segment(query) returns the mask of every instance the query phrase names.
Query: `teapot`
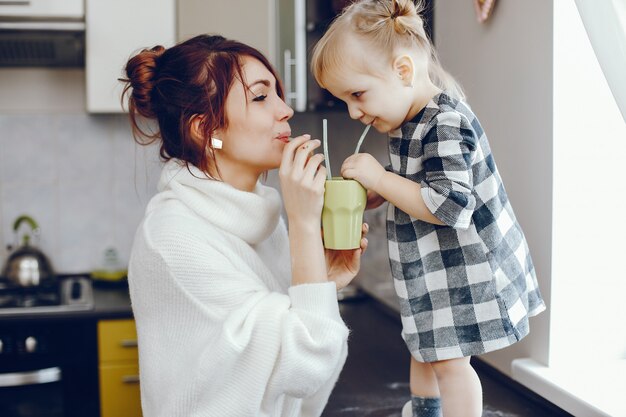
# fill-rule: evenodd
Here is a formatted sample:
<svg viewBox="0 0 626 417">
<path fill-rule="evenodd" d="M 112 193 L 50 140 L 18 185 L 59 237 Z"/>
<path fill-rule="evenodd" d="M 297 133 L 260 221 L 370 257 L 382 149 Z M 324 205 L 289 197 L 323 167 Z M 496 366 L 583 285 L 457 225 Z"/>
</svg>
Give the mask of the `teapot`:
<svg viewBox="0 0 626 417">
<path fill-rule="evenodd" d="M 24 234 L 22 241 L 22 245 L 15 249 L 9 256 L 0 276 L 0 286 L 17 287 L 44 287 L 55 286 L 57 283 L 57 279 L 50 262 L 46 255 L 37 248 L 30 244 L 31 237 L 30 234 Z M 39 230 L 39 226 L 32 217 L 24 215 L 17 217 L 13 225 L 13 229 L 17 237 L 18 230 L 22 223 L 26 223 L 30 226 L 32 234 L 37 234 Z"/>
</svg>

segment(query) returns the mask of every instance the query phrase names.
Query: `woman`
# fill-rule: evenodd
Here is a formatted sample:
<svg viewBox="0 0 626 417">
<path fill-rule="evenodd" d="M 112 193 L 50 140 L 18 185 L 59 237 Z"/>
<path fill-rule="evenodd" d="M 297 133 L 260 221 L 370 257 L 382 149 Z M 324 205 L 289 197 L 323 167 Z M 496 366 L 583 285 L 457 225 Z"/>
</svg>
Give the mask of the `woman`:
<svg viewBox="0 0 626 417">
<path fill-rule="evenodd" d="M 143 416 L 320 416 L 346 358 L 348 330 L 339 315 L 336 293 L 354 278 L 368 241 L 363 237 L 360 250 L 324 253 L 319 229 L 326 172 L 320 155 L 309 155 L 320 143 L 305 135 L 289 141 L 292 110 L 284 103 L 282 88 L 268 60 L 254 48 L 217 36 L 200 36 L 167 49 L 159 46 L 141 52 L 126 63 L 126 93 L 135 137 L 161 141 L 161 155 L 166 161 L 159 184 L 159 193 L 151 200 L 136 235 L 129 267 L 129 284 L 139 343 Z M 277 191 L 258 182 L 261 174 L 278 167 L 289 232 L 280 217 L 281 201 Z M 140 128 L 140 117 L 158 122 L 158 133 L 151 134 Z"/>
</svg>

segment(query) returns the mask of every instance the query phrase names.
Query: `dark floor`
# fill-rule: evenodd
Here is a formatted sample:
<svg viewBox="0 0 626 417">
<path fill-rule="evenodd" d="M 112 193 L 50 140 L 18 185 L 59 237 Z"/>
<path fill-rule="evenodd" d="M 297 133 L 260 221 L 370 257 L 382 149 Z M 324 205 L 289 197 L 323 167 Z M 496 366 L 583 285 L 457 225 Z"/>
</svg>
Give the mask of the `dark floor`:
<svg viewBox="0 0 626 417">
<path fill-rule="evenodd" d="M 359 299 L 341 302 L 341 314 L 351 330 L 348 359 L 322 417 L 400 417 L 400 410 L 409 397 L 409 354 L 400 336 L 401 325 L 395 314 L 371 298 L 366 297 Z M 484 397 L 484 408 L 483 417 L 573 417 L 542 399 L 485 363 L 479 360 L 472 362 L 482 382 Z"/>
</svg>

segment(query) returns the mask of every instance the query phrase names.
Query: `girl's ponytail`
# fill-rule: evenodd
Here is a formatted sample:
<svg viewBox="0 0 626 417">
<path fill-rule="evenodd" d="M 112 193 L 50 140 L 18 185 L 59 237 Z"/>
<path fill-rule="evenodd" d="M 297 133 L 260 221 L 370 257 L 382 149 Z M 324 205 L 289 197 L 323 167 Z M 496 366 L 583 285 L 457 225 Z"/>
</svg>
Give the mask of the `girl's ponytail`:
<svg viewBox="0 0 626 417">
<path fill-rule="evenodd" d="M 316 80 L 322 85 L 322 73 L 341 62 L 341 40 L 346 31 L 354 33 L 380 51 L 391 55 L 401 48 L 418 49 L 428 61 L 428 71 L 432 82 L 439 88 L 446 91 L 450 95 L 459 99 L 465 99 L 462 89 L 452 76 L 443 69 L 424 27 L 424 23 L 421 15 L 425 7 L 422 0 L 417 0 L 417 5 L 411 0 L 360 0 L 349 5 L 333 23 L 314 49 L 311 68 Z"/>
</svg>

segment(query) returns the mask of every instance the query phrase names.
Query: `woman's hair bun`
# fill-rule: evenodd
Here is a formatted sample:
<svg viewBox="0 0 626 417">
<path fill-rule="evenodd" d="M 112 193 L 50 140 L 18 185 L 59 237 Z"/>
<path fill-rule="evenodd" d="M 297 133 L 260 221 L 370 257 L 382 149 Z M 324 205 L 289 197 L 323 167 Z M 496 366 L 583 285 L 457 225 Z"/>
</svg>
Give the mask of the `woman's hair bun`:
<svg viewBox="0 0 626 417">
<path fill-rule="evenodd" d="M 160 56 L 164 53 L 165 49 L 162 45 L 158 45 L 150 49 L 144 49 L 128 61 L 125 68 L 128 83 L 132 89 L 131 98 L 132 104 L 135 110 L 144 117 L 151 118 L 155 117 L 151 99 L 151 94 L 155 85 L 158 69 L 158 64 Z"/>
</svg>

